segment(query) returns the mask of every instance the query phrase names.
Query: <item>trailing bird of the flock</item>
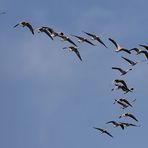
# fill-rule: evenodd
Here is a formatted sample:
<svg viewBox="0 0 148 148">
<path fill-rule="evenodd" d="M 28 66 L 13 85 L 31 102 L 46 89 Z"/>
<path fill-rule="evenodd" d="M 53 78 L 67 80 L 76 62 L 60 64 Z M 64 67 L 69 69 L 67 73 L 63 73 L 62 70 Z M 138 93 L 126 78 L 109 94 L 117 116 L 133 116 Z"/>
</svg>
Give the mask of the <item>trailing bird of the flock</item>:
<svg viewBox="0 0 148 148">
<path fill-rule="evenodd" d="M 101 45 L 104 49 L 105 50 L 109 50 L 109 44 L 107 47 L 107 43 L 104 43 L 99 35 L 96 35 L 96 33 L 90 33 L 90 31 L 81 31 L 83 34 L 83 36 L 79 35 L 68 35 L 64 35 L 68 33 L 66 33 L 62 31 L 58 32 L 52 27 L 50 26 L 44 26 L 44 25 L 35 29 L 34 29 L 32 24 L 30 22 L 26 21 L 22 21 L 18 23 L 13 27 L 15 28 L 18 26 L 20 26 L 28 28 L 30 32 L 34 35 L 36 32 L 41 33 L 39 32 L 46 34 L 50 39 L 52 42 L 55 38 L 59 38 L 62 42 L 61 43 L 61 49 L 67 49 L 76 55 L 75 57 L 81 61 L 82 61 L 82 57 L 79 50 L 80 48 L 80 43 L 90 47 L 96 48 Z M 144 49 L 140 49 L 134 45 L 134 48 L 130 48 L 130 49 L 125 48 L 126 45 L 122 47 L 113 39 L 114 37 L 112 38 L 107 38 L 108 44 L 109 42 L 114 49 L 115 47 L 115 53 L 120 54 L 125 53 L 127 56 L 130 55 L 130 57 L 128 57 L 120 56 L 121 60 L 123 60 L 128 63 L 130 67 L 128 68 L 124 68 L 117 65 L 116 66 L 112 66 L 113 71 L 118 72 L 120 73 L 119 77 L 122 76 L 123 79 L 125 75 L 127 75 L 133 72 L 136 68 L 135 68 L 137 64 L 144 62 L 148 59 L 148 45 L 144 44 L 139 44 L 137 45 Z M 126 97 L 121 97 L 117 99 L 114 99 L 114 103 L 112 104 L 119 104 L 122 110 L 123 111 L 129 108 L 133 109 L 134 107 L 134 103 L 136 99 L 134 99 L 131 101 L 128 99 L 127 94 L 134 92 L 136 90 L 132 87 L 128 87 L 126 80 L 119 78 L 116 78 L 113 82 L 114 88 L 110 89 L 113 91 L 116 90 L 121 90 Z M 135 123 L 127 122 L 116 121 L 116 119 L 113 119 L 103 123 L 114 125 L 112 126 L 115 127 L 119 127 L 123 130 L 127 127 L 141 127 Z M 119 120 L 124 117 L 127 117 L 133 120 L 131 122 L 136 121 L 136 122 L 140 121 L 133 113 L 125 112 L 122 113 L 124 114 L 117 115 L 118 117 L 117 119 Z M 105 128 L 91 126 L 95 129 L 107 135 L 112 138 L 115 137 Z M 146 58 L 146 60 L 144 57 L 144 61 L 133 61 L 131 57 L 135 58 L 135 55 L 139 55 L 140 54 L 144 54 Z M 84 58 L 83 61 L 85 61 Z M 66 41 L 66 46 L 65 44 Z"/>
</svg>

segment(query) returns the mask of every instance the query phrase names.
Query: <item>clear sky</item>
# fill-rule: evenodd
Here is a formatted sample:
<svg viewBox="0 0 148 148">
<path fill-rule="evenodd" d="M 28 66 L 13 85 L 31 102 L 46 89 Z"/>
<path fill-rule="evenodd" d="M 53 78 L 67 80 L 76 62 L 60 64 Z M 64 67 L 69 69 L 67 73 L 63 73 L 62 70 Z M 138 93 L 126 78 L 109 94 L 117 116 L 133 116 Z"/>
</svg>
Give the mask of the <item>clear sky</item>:
<svg viewBox="0 0 148 148">
<path fill-rule="evenodd" d="M 139 47 L 138 44 L 144 44 L 148 45 L 148 21 L 147 10 L 148 0 L 85 0 L 47 0 L 41 1 L 31 0 L 0 0 L 0 12 L 5 11 L 6 15 L 0 15 L 0 106 L 0 147 L 3 148 L 81 148 L 96 148 L 100 147 L 105 148 L 109 147 L 112 148 L 121 147 L 119 148 L 132 147 L 136 148 L 148 146 L 147 134 L 148 128 L 148 106 L 147 108 L 148 100 L 148 85 L 147 74 L 148 76 L 147 62 L 139 63 L 126 75 L 121 77 L 117 71 L 111 69 L 112 66 L 117 66 L 125 69 L 131 67 L 120 57 L 123 56 L 137 61 L 146 59 L 144 55 L 135 55 L 134 51 L 131 56 L 126 53 L 116 53 L 113 45 L 108 39 L 109 37 L 115 39 L 118 43 L 127 48 Z M 85 36 L 82 30 L 99 35 L 109 48 L 104 48 L 101 44 L 94 42 L 97 45 L 94 47 L 85 43 L 78 43 L 74 37 L 71 38 L 79 45 L 79 50 L 83 60 L 82 62 L 71 52 L 61 49 L 70 43 L 62 42 L 57 38 L 53 41 L 44 34 L 36 32 L 34 36 L 30 33 L 28 29 L 20 27 L 14 28 L 12 27 L 22 20 L 30 22 L 34 28 L 45 26 L 51 26 L 57 31 L 61 31 L 70 36 L 72 34 Z M 117 78 L 125 80 L 130 87 L 134 87 L 134 92 L 126 95 L 119 91 L 110 92 L 113 87 L 112 81 Z M 125 97 L 130 100 L 137 99 L 132 108 L 129 108 L 124 111 L 117 105 L 113 104 L 114 100 L 120 97 Z M 134 123 L 142 127 L 130 127 L 123 130 L 104 123 L 110 120 L 116 120 Z M 139 119 L 139 123 L 134 122 L 133 120 L 124 118 L 120 120 L 117 118 L 124 112 L 131 112 Z M 92 127 L 106 128 L 115 137 L 113 138 L 101 134 Z"/>
</svg>

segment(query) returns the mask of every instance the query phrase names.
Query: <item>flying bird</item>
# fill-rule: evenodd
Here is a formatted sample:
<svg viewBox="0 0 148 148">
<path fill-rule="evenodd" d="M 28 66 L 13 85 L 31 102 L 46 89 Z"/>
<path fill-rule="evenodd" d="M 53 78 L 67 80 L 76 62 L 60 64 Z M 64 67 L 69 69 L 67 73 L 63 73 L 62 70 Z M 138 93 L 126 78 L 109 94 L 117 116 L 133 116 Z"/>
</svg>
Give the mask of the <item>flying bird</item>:
<svg viewBox="0 0 148 148">
<path fill-rule="evenodd" d="M 78 50 L 78 47 L 70 46 L 69 47 L 65 47 L 62 49 L 69 49 L 71 51 L 75 52 L 75 53 L 82 62 L 82 59 Z"/>
<path fill-rule="evenodd" d="M 124 131 L 124 125 L 115 121 L 109 121 L 105 123 L 107 124 L 112 123 L 114 127 L 118 127 L 119 125 Z"/>
<path fill-rule="evenodd" d="M 122 102 L 123 102 L 128 105 L 128 106 L 133 107 L 131 103 L 127 100 L 128 99 L 123 98 L 118 99 Z"/>
<path fill-rule="evenodd" d="M 107 47 L 104 43 L 100 38 L 100 37 L 94 34 L 93 34 L 83 31 L 84 33 L 91 37 L 92 40 L 96 40 L 97 41 L 103 45 L 107 48 Z"/>
<path fill-rule="evenodd" d="M 135 62 L 127 58 L 123 57 L 122 58 L 126 61 L 132 66 L 136 65 L 138 62 Z"/>
<path fill-rule="evenodd" d="M 138 120 L 133 114 L 129 113 L 125 113 L 121 115 L 120 114 L 119 118 L 125 117 L 129 117 L 133 119 L 138 122 Z"/>
<path fill-rule="evenodd" d="M 54 31 L 54 29 L 50 27 L 41 26 L 43 27 L 41 28 L 44 28 L 49 31 L 47 32 L 50 32 L 51 36 L 54 37 L 59 36 L 58 32 Z"/>
<path fill-rule="evenodd" d="M 63 32 L 59 32 L 61 33 L 58 33 L 58 35 L 61 39 L 63 41 L 67 41 L 77 47 L 77 45 L 67 36 L 65 36 Z"/>
<path fill-rule="evenodd" d="M 44 32 L 46 34 L 53 40 L 53 38 L 51 34 L 50 33 L 47 28 L 43 27 L 35 29 L 39 32 L 37 33 Z"/>
<path fill-rule="evenodd" d="M 116 102 L 123 107 L 121 108 L 124 109 L 128 107 L 130 105 L 128 105 L 119 99 L 115 99 L 115 102 L 113 104 L 117 103 Z"/>
<path fill-rule="evenodd" d="M 133 48 L 129 50 L 132 51 L 132 50 L 136 51 L 136 55 L 143 53 L 146 57 L 148 60 L 148 51 L 142 50 L 137 48 Z"/>
<path fill-rule="evenodd" d="M 79 39 L 78 42 L 85 42 L 91 45 L 95 46 L 96 45 L 91 42 L 86 38 L 80 37 L 81 36 L 71 35 Z"/>
<path fill-rule="evenodd" d="M 118 70 L 121 74 L 121 76 L 126 74 L 133 69 L 130 69 L 132 68 L 124 70 L 121 68 L 116 67 L 112 67 L 112 69 Z"/>
<path fill-rule="evenodd" d="M 102 135 L 104 133 L 108 135 L 113 138 L 113 136 L 105 129 L 94 127 L 93 128 L 98 130 L 101 131 Z"/>
<path fill-rule="evenodd" d="M 114 45 L 116 48 L 116 50 L 114 51 L 119 52 L 123 51 L 129 54 L 131 54 L 131 52 L 129 50 L 122 47 L 120 47 L 120 45 L 114 40 L 110 38 L 108 38 Z"/>
<path fill-rule="evenodd" d="M 20 22 L 14 26 L 12 27 L 14 28 L 18 26 L 27 27 L 28 27 L 32 34 L 34 35 L 34 30 L 32 26 L 29 22 L 23 21 L 21 22 Z"/>
</svg>

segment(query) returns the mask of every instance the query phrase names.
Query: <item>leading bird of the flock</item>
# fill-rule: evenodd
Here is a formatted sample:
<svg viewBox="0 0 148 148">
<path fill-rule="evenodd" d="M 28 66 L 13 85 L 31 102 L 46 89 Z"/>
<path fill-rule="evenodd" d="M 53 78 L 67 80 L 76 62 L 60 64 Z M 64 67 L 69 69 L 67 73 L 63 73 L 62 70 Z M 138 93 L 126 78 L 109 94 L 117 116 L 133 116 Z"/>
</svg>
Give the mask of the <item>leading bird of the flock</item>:
<svg viewBox="0 0 148 148">
<path fill-rule="evenodd" d="M 112 123 L 114 127 L 118 127 L 119 125 L 124 131 L 124 125 L 115 121 L 109 121 L 105 123 L 107 124 Z"/>
<path fill-rule="evenodd" d="M 104 133 L 108 135 L 113 138 L 113 135 L 112 135 L 105 129 L 94 127 L 93 128 L 98 130 L 101 131 L 102 135 Z"/>
<path fill-rule="evenodd" d="M 94 34 L 93 34 L 83 31 L 84 33 L 91 37 L 92 40 L 96 40 L 97 41 L 107 48 L 107 47 L 104 42 L 100 39 L 100 37 Z"/>
<path fill-rule="evenodd" d="M 121 69 L 123 68 L 116 67 L 112 67 L 112 69 L 118 70 L 121 74 L 121 76 L 126 74 L 133 69 L 130 68 L 125 70 Z"/>
<path fill-rule="evenodd" d="M 91 42 L 86 38 L 81 37 L 76 35 L 71 35 L 79 39 L 78 42 L 85 42 L 91 45 L 95 46 L 96 45 Z"/>
<path fill-rule="evenodd" d="M 129 117 L 133 119 L 138 122 L 138 120 L 133 114 L 129 113 L 125 113 L 121 115 L 120 114 L 119 118 L 125 117 Z"/>
<path fill-rule="evenodd" d="M 111 41 L 113 43 L 116 48 L 116 50 L 114 51 L 119 52 L 123 51 L 129 54 L 131 54 L 131 52 L 129 50 L 122 47 L 114 40 L 110 38 L 108 38 L 110 42 Z"/>
<path fill-rule="evenodd" d="M 143 53 L 146 57 L 148 60 L 148 51 L 142 50 L 138 48 L 133 48 L 129 50 L 132 51 L 136 51 L 136 55 Z"/>
<path fill-rule="evenodd" d="M 75 53 L 82 62 L 82 59 L 78 50 L 78 47 L 70 46 L 69 47 L 65 47 L 62 49 L 69 49 L 71 51 L 75 52 Z"/>
<path fill-rule="evenodd" d="M 64 36 L 66 35 L 62 32 L 61 31 L 58 35 L 61 39 L 63 41 L 67 41 L 77 47 L 77 46 L 68 36 Z"/>
<path fill-rule="evenodd" d="M 34 30 L 32 26 L 29 22 L 23 21 L 20 22 L 14 26 L 12 27 L 14 28 L 18 26 L 27 27 L 28 27 L 32 34 L 34 35 Z"/>
<path fill-rule="evenodd" d="M 128 62 L 131 66 L 135 66 L 138 62 L 135 62 L 129 59 L 122 56 L 122 60 L 123 59 Z"/>
<path fill-rule="evenodd" d="M 34 29 L 37 30 L 38 33 L 43 32 L 46 34 L 53 40 L 53 38 L 51 34 L 50 33 L 47 28 L 43 27 L 38 28 Z"/>
</svg>

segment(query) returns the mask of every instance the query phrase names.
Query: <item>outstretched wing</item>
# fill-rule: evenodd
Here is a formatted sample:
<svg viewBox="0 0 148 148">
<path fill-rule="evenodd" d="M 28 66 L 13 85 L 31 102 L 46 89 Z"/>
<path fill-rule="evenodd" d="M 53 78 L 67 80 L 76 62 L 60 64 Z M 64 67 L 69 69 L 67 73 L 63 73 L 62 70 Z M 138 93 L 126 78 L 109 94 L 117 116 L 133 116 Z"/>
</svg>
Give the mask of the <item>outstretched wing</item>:
<svg viewBox="0 0 148 148">
<path fill-rule="evenodd" d="M 120 46 L 115 42 L 116 41 L 110 38 L 108 38 L 115 46 L 118 50 L 118 46 Z"/>
<path fill-rule="evenodd" d="M 33 35 L 34 35 L 34 30 L 31 24 L 30 23 L 26 23 L 26 26 L 29 28 Z"/>
</svg>

